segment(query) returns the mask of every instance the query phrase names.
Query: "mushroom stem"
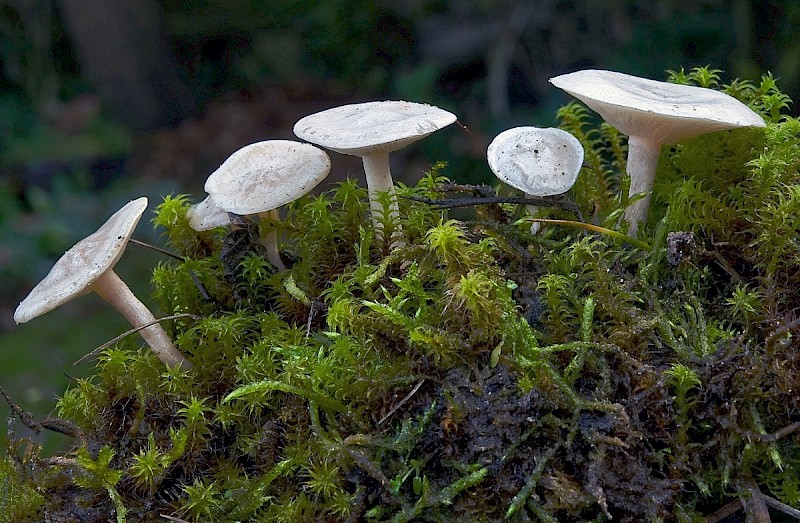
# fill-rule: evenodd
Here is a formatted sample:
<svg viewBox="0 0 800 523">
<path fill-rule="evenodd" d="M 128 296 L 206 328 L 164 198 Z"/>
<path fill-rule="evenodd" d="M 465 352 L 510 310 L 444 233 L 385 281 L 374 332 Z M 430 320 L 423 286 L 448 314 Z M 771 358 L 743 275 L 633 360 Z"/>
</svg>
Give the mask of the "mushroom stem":
<svg viewBox="0 0 800 523">
<path fill-rule="evenodd" d="M 625 213 L 625 217 L 630 224 L 628 235 L 633 238 L 637 237 L 638 228 L 640 224 L 646 221 L 648 213 L 659 159 L 661 144 L 656 142 L 646 140 L 636 136 L 630 136 L 628 143 L 629 149 L 626 170 L 630 178 L 629 198 L 640 193 L 645 193 L 644 197 L 628 206 Z"/>
<path fill-rule="evenodd" d="M 192 367 L 191 363 L 175 348 L 172 342 L 150 311 L 133 293 L 121 278 L 110 268 L 92 284 L 91 289 L 112 305 L 136 328 L 141 328 L 139 332 L 160 360 L 170 367 L 178 365 L 185 370 Z"/>
<path fill-rule="evenodd" d="M 538 222 L 532 222 L 530 229 L 531 234 L 537 234 L 541 228 L 541 224 Z M 533 205 L 526 205 L 526 209 L 531 216 L 535 215 L 538 210 L 538 207 Z"/>
<path fill-rule="evenodd" d="M 267 258 L 272 265 L 276 267 L 278 271 L 284 271 L 286 268 L 281 259 L 278 244 L 277 230 L 272 226 L 266 233 L 262 233 L 262 242 L 267 251 Z M 273 209 L 260 214 L 261 219 L 266 218 L 277 222 L 280 218 L 278 209 Z"/>
<path fill-rule="evenodd" d="M 396 197 L 394 191 L 393 181 L 390 170 L 389 157 L 389 153 L 378 153 L 365 156 L 362 159 L 366 176 L 366 180 L 368 188 L 373 226 L 379 235 L 382 228 L 378 218 L 383 212 L 383 207 L 377 197 L 378 193 L 383 192 L 389 193 L 390 203 L 389 202 L 390 219 L 395 223 L 399 216 L 399 210 Z"/>
</svg>

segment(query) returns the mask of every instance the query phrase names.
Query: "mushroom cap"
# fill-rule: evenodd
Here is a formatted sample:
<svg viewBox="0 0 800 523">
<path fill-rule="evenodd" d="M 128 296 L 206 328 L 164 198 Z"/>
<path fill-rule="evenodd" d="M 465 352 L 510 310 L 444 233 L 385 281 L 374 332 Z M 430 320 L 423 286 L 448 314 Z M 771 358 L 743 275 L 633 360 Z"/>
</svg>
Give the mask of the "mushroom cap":
<svg viewBox="0 0 800 523">
<path fill-rule="evenodd" d="M 551 83 L 579 99 L 605 119 L 608 123 L 629 136 L 636 136 L 656 144 L 670 144 L 707 133 L 739 127 L 764 127 L 765 123 L 762 118 L 741 102 L 722 92 L 700 87 L 650 80 L 612 71 L 598 70 L 583 70 L 550 78 Z"/>
<path fill-rule="evenodd" d="M 142 197 L 128 203 L 114 214 L 94 233 L 79 242 L 63 254 L 45 278 L 35 286 L 26 298 L 20 303 L 15 312 L 14 319 L 17 324 L 24 323 L 90 291 L 89 287 L 108 270 L 112 269 L 122 255 L 133 232 L 148 204 L 147 197 Z"/>
<path fill-rule="evenodd" d="M 368 156 L 374 154 L 387 154 L 402 148 L 456 121 L 456 115 L 437 107 L 425 104 L 402 101 L 377 101 L 342 106 L 333 108 L 304 117 L 296 123 L 293 130 L 296 136 L 302 139 L 342 154 L 358 156 Z"/>
<path fill-rule="evenodd" d="M 227 212 L 243 215 L 252 215 L 275 209 L 292 201 L 307 193 L 322 181 L 330 171 L 331 165 L 330 159 L 325 152 L 309 144 L 286 140 L 269 140 L 248 145 L 235 152 L 215 171 L 210 175 L 204 186 L 213 204 Z"/>
<path fill-rule="evenodd" d="M 220 227 L 229 226 L 231 222 L 228 212 L 216 206 L 209 196 L 202 201 L 191 206 L 187 212 L 187 218 L 191 227 L 196 231 L 204 231 Z"/>
<path fill-rule="evenodd" d="M 489 146 L 487 152 L 489 166 L 498 178 L 509 185 L 530 195 L 545 196 L 561 194 L 570 189 L 575 182 L 583 163 L 584 151 L 580 142 L 568 132 L 555 128 L 517 127 L 505 131 L 496 136 Z"/>
</svg>

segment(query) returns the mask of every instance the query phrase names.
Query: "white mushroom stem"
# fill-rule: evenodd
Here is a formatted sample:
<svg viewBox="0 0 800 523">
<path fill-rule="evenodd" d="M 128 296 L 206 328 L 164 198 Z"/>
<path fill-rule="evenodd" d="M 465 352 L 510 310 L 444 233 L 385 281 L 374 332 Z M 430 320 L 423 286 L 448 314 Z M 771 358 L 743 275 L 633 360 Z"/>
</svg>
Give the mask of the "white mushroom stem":
<svg viewBox="0 0 800 523">
<path fill-rule="evenodd" d="M 378 199 L 378 193 L 386 191 L 389 195 L 389 204 L 390 218 L 392 222 L 396 222 L 399 217 L 399 210 L 396 197 L 394 191 L 393 181 L 390 170 L 389 153 L 377 153 L 362 157 L 369 194 L 372 219 L 376 233 L 380 235 L 381 225 L 378 218 L 383 212 L 383 207 Z"/>
<path fill-rule="evenodd" d="M 267 251 L 267 258 L 273 266 L 274 266 L 280 271 L 286 270 L 286 268 L 281 259 L 279 250 L 277 230 L 272 226 L 266 233 L 262 233 L 262 242 Z M 266 218 L 277 222 L 280 218 L 278 209 L 273 209 L 259 215 L 262 219 Z"/>
<path fill-rule="evenodd" d="M 628 235 L 636 239 L 639 225 L 646 221 L 649 210 L 651 198 L 651 193 L 653 189 L 660 154 L 661 144 L 635 136 L 630 136 L 628 143 L 629 150 L 626 170 L 630 178 L 629 197 L 641 193 L 645 193 L 644 197 L 627 207 L 625 216 L 630 224 Z"/>
<path fill-rule="evenodd" d="M 150 311 L 133 293 L 127 285 L 116 274 L 113 270 L 109 269 L 104 273 L 89 287 L 116 308 L 131 324 L 135 328 L 140 329 L 139 332 L 160 360 L 169 367 L 179 366 L 184 369 L 188 369 L 192 367 L 191 363 L 175 348 L 172 342 Z"/>
<path fill-rule="evenodd" d="M 532 222 L 530 229 L 531 234 L 537 234 L 541 227 L 541 224 L 538 222 Z M 538 207 L 534 205 L 526 205 L 526 209 L 531 216 L 535 215 L 538 210 Z"/>
</svg>

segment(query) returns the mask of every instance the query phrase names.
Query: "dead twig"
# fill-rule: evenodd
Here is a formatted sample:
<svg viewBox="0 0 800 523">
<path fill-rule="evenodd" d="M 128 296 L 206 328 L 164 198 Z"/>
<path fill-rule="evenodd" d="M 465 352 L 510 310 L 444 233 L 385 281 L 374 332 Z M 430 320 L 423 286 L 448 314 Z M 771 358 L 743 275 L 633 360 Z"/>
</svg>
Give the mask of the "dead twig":
<svg viewBox="0 0 800 523">
<path fill-rule="evenodd" d="M 49 416 L 42 418 L 40 422 L 34 416 L 17 405 L 1 387 L 0 392 L 12 411 L 28 429 L 33 430 L 37 435 L 45 430 L 60 433 L 70 437 L 83 439 L 83 434 L 81 430 L 77 425 L 70 421 L 65 419 Z M 9 437 L 10 442 L 13 438 L 13 428 Z"/>
<path fill-rule="evenodd" d="M 407 395 L 384 416 L 378 421 L 378 425 L 382 424 L 390 417 L 404 404 L 412 398 L 420 388 L 425 381 L 424 378 L 417 383 Z"/>
<path fill-rule="evenodd" d="M 96 348 L 72 364 L 75 366 L 79 365 L 96 356 L 105 349 L 122 339 L 141 330 L 164 321 L 166 321 L 183 318 L 191 318 L 198 321 L 200 317 L 196 315 L 187 313 L 181 313 L 179 314 L 173 315 L 160 318 L 136 328 L 131 329 L 125 332 Z"/>
<path fill-rule="evenodd" d="M 173 252 L 167 250 L 142 241 L 131 238 L 128 242 L 135 245 L 146 248 L 164 255 L 171 257 L 180 261 L 184 261 L 186 259 Z"/>
<path fill-rule="evenodd" d="M 470 207 L 480 205 L 504 204 L 531 205 L 538 207 L 557 207 L 578 214 L 579 210 L 578 206 L 572 202 L 564 200 L 558 200 L 540 197 L 496 197 L 462 198 L 456 198 L 436 200 L 417 196 L 403 196 L 406 198 L 413 201 L 430 205 L 433 209 L 440 210 L 444 209 Z"/>
</svg>

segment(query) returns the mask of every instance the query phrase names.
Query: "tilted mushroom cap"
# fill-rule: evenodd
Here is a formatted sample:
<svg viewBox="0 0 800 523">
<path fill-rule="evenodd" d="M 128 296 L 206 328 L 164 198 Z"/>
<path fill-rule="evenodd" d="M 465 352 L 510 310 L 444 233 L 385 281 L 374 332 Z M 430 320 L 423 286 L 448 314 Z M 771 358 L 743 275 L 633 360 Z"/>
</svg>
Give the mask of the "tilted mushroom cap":
<svg viewBox="0 0 800 523">
<path fill-rule="evenodd" d="M 242 215 L 252 215 L 275 209 L 292 201 L 307 193 L 322 181 L 330 171 L 331 161 L 325 152 L 312 145 L 288 140 L 271 140 L 251 144 L 240 149 L 231 155 L 206 181 L 205 190 L 210 196 L 213 204 L 226 211 Z"/>
<path fill-rule="evenodd" d="M 561 194 L 570 189 L 575 182 L 583 163 L 584 151 L 579 141 L 568 132 L 554 128 L 516 127 L 505 131 L 496 136 L 489 146 L 487 152 L 488 164 L 497 177 L 509 185 L 530 195 L 543 196 Z"/>
<path fill-rule="evenodd" d="M 294 125 L 294 134 L 302 139 L 342 154 L 364 156 L 376 153 L 389 153 L 402 148 L 456 121 L 456 116 L 449 112 L 431 105 L 401 101 L 377 101 L 336 107 L 304 117 Z"/>
<path fill-rule="evenodd" d="M 148 204 L 147 197 L 142 197 L 128 203 L 113 215 L 94 233 L 79 242 L 70 249 L 58 260 L 49 273 L 29 294 L 17 307 L 13 318 L 17 324 L 23 323 L 58 307 L 74 298 L 90 292 L 89 287 L 99 278 L 116 264 L 124 252 L 126 245 Z"/>
<path fill-rule="evenodd" d="M 739 127 L 764 127 L 765 123 L 761 117 L 735 98 L 715 90 L 693 86 L 675 84 L 636 77 L 618 72 L 599 70 L 583 70 L 550 78 L 551 83 L 579 99 L 603 117 L 608 123 L 629 136 L 637 136 L 654 143 L 671 144 L 706 133 Z"/>
</svg>

